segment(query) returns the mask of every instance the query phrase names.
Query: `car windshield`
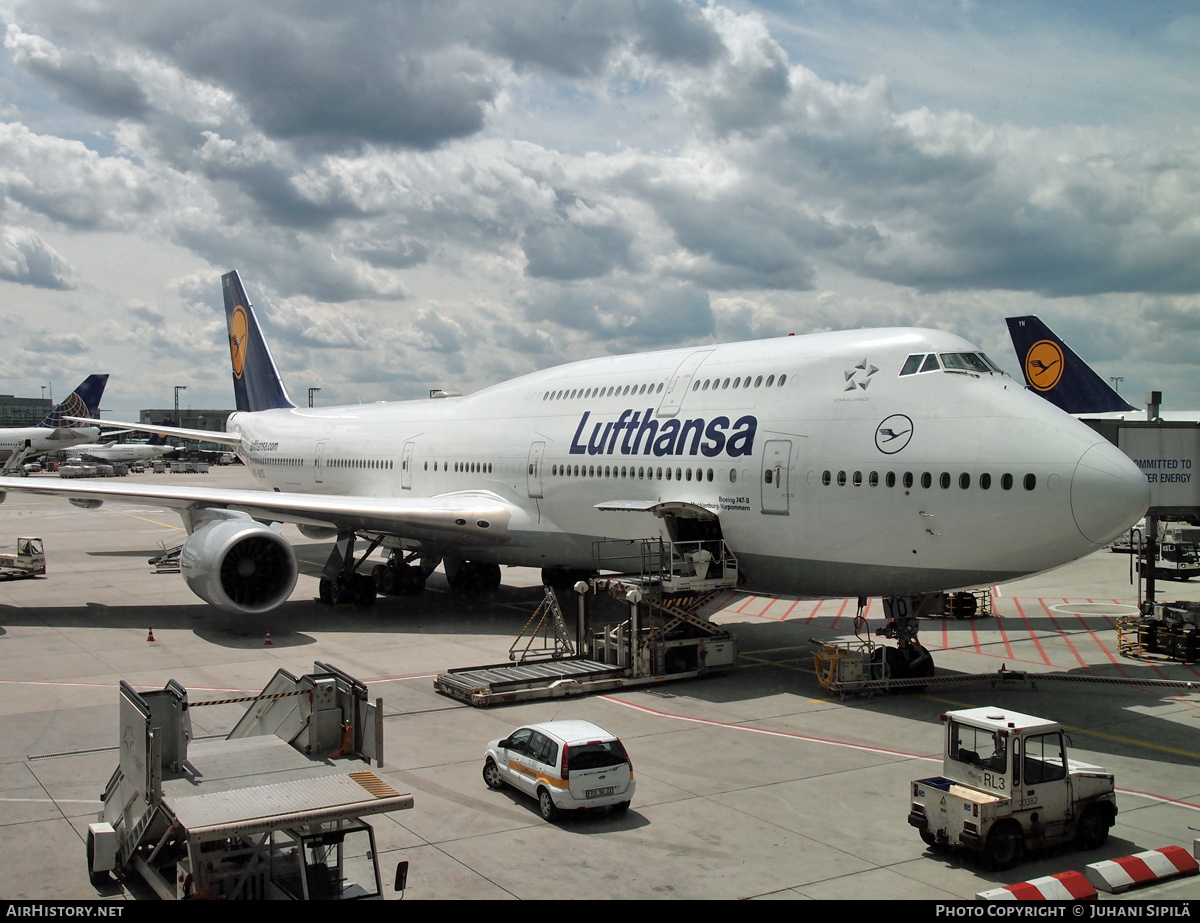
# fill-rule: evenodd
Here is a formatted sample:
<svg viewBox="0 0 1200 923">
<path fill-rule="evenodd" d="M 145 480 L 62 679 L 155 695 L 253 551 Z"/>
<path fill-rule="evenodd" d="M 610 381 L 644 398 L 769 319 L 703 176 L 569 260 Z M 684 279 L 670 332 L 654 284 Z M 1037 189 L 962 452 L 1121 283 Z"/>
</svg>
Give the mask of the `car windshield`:
<svg viewBox="0 0 1200 923">
<path fill-rule="evenodd" d="M 628 756 L 620 741 L 615 739 L 610 741 L 598 742 L 591 742 L 584 744 L 572 744 L 569 753 L 570 766 L 571 770 L 596 769 L 619 765 L 628 761 Z"/>
</svg>

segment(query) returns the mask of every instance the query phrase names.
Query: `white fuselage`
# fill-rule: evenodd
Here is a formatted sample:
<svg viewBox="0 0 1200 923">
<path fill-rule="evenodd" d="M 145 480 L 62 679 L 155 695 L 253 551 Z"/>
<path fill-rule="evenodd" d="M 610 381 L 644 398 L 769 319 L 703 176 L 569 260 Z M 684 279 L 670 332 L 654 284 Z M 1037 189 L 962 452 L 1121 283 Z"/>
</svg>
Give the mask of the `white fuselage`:
<svg viewBox="0 0 1200 923">
<path fill-rule="evenodd" d="M 25 448 L 27 440 L 30 444 L 34 454 L 42 454 L 68 448 L 78 444 L 92 442 L 99 438 L 99 428 L 82 426 L 78 427 L 51 427 L 36 426 L 30 427 L 0 429 L 0 462 Z"/>
<path fill-rule="evenodd" d="M 168 446 L 141 444 L 86 444 L 75 448 L 71 451 L 81 457 L 95 459 L 111 464 L 155 459 L 175 451 L 174 447 Z"/>
<path fill-rule="evenodd" d="M 424 547 L 432 554 L 511 565 L 592 568 L 595 541 L 666 536 L 665 522 L 647 511 L 601 511 L 597 506 L 670 501 L 718 514 L 721 533 L 752 587 L 779 593 L 870 596 L 980 585 L 1048 569 L 1098 549 L 1140 516 L 1150 499 L 1144 475 L 1103 438 L 999 372 L 940 370 L 901 375 L 907 359 L 919 354 L 977 354 L 979 350 L 955 335 L 929 330 L 896 329 L 842 332 L 588 360 L 531 374 L 464 397 L 322 409 L 288 409 L 234 414 L 227 427 L 242 436 L 241 457 L 263 485 L 286 492 L 406 498 L 485 492 L 517 509 L 506 544 Z"/>
</svg>

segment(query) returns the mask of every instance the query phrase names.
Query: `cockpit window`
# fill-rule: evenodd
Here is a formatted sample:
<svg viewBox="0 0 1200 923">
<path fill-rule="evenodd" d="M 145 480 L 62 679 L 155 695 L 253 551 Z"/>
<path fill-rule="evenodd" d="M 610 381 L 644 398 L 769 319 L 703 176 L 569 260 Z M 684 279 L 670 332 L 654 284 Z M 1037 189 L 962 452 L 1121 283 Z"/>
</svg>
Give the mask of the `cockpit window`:
<svg viewBox="0 0 1200 923">
<path fill-rule="evenodd" d="M 925 372 L 937 371 L 939 368 L 938 357 L 934 354 L 929 354 L 925 359 L 920 371 Z"/>
<path fill-rule="evenodd" d="M 917 373 L 920 367 L 922 359 L 924 358 L 924 354 L 915 354 L 908 357 L 900 373 L 901 377 Z"/>
<path fill-rule="evenodd" d="M 992 372 L 991 368 L 980 355 L 973 353 L 945 353 L 941 355 L 942 364 L 947 370 L 966 371 L 988 374 Z"/>
</svg>

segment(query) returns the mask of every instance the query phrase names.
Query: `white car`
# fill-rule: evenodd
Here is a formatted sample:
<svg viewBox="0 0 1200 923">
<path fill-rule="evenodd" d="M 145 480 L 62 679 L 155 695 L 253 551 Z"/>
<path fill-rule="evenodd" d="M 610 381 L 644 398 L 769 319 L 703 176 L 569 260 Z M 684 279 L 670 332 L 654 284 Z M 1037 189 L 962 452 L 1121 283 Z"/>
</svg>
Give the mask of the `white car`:
<svg viewBox="0 0 1200 923">
<path fill-rule="evenodd" d="M 520 727 L 506 737 L 489 743 L 483 769 L 484 782 L 495 790 L 507 784 L 535 798 L 544 820 L 554 820 L 562 810 L 609 807 L 620 812 L 628 809 L 636 788 L 632 764 L 620 740 L 596 724 L 581 720 L 561 720 Z"/>
</svg>

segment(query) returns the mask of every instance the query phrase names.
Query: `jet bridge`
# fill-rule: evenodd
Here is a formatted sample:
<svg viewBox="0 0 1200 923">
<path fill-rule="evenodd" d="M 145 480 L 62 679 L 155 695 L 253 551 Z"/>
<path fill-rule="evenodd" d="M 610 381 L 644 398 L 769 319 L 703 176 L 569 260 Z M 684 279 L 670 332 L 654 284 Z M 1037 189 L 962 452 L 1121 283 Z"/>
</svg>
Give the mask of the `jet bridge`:
<svg viewBox="0 0 1200 923">
<path fill-rule="evenodd" d="M 364 817 L 413 807 L 412 795 L 399 792 L 366 768 L 348 772 L 343 760 L 382 763 L 382 702 L 369 703 L 365 686 L 332 666 L 317 662 L 313 673 L 297 678 L 281 669 L 259 696 L 192 703 L 185 688 L 172 679 L 163 689 L 140 693 L 123 681 L 120 687 L 120 763 L 102 794 L 102 812 L 87 834 L 88 869 L 95 884 L 112 872 L 138 872 L 161 898 L 278 899 L 346 899 L 381 898 L 382 887 L 373 830 Z M 225 739 L 194 741 L 190 713 L 193 708 L 247 702 L 248 709 Z M 407 862 L 397 868 L 397 889 L 401 889 Z"/>
<path fill-rule="evenodd" d="M 640 572 L 586 577 L 569 588 L 544 588 L 544 599 L 509 649 L 509 663 L 452 670 L 434 680 L 437 691 L 476 706 L 577 695 L 731 672 L 737 667 L 737 638 L 700 616 L 705 606 L 720 593 L 738 584 L 738 561 L 720 538 L 676 543 L 656 538 L 637 541 L 598 542 L 594 553 L 601 570 L 606 561 L 641 560 Z M 565 594 L 573 592 L 576 600 L 574 617 L 569 616 Z"/>
</svg>

